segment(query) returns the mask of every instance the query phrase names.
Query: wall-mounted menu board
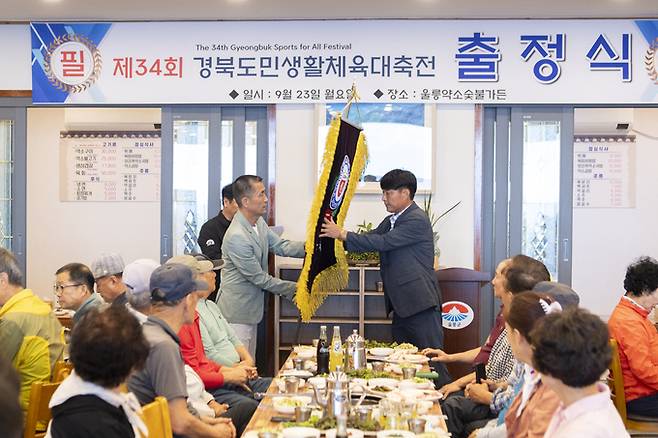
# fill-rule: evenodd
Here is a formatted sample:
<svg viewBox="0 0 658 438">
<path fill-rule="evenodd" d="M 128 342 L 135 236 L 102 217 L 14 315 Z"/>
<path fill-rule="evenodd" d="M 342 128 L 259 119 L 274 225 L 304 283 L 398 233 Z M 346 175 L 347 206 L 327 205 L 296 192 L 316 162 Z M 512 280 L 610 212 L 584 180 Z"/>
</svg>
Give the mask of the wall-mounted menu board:
<svg viewBox="0 0 658 438">
<path fill-rule="evenodd" d="M 60 201 L 124 201 L 153 202 L 160 201 L 160 182 L 161 146 L 160 131 L 119 131 L 115 132 L 81 131 L 60 132 Z"/>
<path fill-rule="evenodd" d="M 635 147 L 634 136 L 621 136 L 617 138 L 603 138 L 579 136 L 575 138 L 574 149 L 574 186 L 573 204 L 575 208 L 635 208 Z"/>
</svg>

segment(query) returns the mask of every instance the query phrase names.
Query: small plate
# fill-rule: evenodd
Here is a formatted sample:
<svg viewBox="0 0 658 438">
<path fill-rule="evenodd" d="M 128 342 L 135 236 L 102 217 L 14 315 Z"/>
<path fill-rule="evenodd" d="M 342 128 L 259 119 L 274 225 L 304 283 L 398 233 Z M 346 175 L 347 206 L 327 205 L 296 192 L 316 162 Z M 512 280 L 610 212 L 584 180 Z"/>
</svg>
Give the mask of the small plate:
<svg viewBox="0 0 658 438">
<path fill-rule="evenodd" d="M 326 378 L 324 377 L 316 376 L 308 379 L 308 381 L 307 381 L 309 385 L 315 386 L 319 389 L 324 389 L 326 386 Z"/>
<path fill-rule="evenodd" d="M 312 399 L 311 397 L 301 396 L 296 396 L 294 397 L 286 397 L 276 398 L 273 402 L 273 407 L 278 413 L 287 415 L 294 414 L 295 408 L 297 406 L 305 406 L 311 403 Z"/>
<path fill-rule="evenodd" d="M 423 379 L 419 382 L 412 379 L 407 379 L 399 381 L 399 389 L 434 389 L 434 384 L 429 380 Z"/>
<path fill-rule="evenodd" d="M 297 357 L 300 358 L 308 360 L 316 356 L 316 351 L 314 350 L 309 350 L 303 349 L 297 352 L 296 353 Z"/>
<path fill-rule="evenodd" d="M 371 348 L 369 351 L 372 356 L 382 357 L 386 357 L 394 353 L 394 349 L 393 348 L 383 347 L 379 347 L 375 348 Z"/>
<path fill-rule="evenodd" d="M 443 395 L 440 391 L 436 390 L 422 390 L 422 394 L 419 398 L 420 400 L 433 401 L 437 401 L 443 399 Z"/>
</svg>

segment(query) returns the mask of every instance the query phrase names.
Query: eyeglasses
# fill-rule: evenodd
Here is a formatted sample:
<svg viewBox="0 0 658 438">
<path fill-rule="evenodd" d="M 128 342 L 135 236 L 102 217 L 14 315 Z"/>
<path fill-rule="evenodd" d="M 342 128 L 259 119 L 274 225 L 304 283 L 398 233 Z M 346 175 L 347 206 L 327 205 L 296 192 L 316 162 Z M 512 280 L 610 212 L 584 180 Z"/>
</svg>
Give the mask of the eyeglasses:
<svg viewBox="0 0 658 438">
<path fill-rule="evenodd" d="M 65 288 L 72 287 L 82 286 L 82 283 L 74 283 L 76 284 L 59 285 L 57 284 L 53 285 L 53 290 L 55 294 L 62 292 Z"/>
</svg>

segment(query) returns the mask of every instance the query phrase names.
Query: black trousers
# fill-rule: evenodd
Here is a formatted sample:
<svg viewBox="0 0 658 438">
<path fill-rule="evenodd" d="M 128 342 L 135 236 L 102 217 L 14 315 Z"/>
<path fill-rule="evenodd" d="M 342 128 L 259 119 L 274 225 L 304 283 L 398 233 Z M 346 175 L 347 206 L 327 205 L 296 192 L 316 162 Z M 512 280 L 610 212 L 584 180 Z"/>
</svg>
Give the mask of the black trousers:
<svg viewBox="0 0 658 438">
<path fill-rule="evenodd" d="M 446 424 L 449 432 L 452 434 L 453 438 L 465 438 L 469 436 L 471 432 L 485 425 L 491 419 L 497 416 L 490 411 L 489 406 L 477 403 L 468 398 L 463 395 L 463 391 L 452 394 L 445 400 L 441 403 L 442 413 L 447 416 Z"/>
<path fill-rule="evenodd" d="M 640 398 L 627 402 L 627 411 L 629 414 L 633 414 L 650 417 L 654 417 L 658 418 L 658 393 L 652 395 Z"/>
<path fill-rule="evenodd" d="M 442 317 L 441 312 L 435 308 L 430 308 L 405 318 L 400 317 L 394 313 L 393 315 L 392 328 L 393 339 L 399 343 L 410 343 L 415 345 L 421 350 L 425 348 L 438 348 L 443 349 L 443 337 Z M 452 379 L 444 363 L 430 362 L 430 365 L 439 376 L 435 383 L 437 389 L 452 381 Z"/>
</svg>

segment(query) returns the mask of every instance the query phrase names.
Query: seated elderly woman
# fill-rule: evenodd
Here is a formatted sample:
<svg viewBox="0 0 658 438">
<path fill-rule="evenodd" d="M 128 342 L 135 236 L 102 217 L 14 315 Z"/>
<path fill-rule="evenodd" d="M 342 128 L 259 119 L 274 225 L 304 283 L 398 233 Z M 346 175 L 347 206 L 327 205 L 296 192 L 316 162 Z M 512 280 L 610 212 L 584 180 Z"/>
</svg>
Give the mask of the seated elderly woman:
<svg viewBox="0 0 658 438">
<path fill-rule="evenodd" d="M 658 263 L 654 258 L 642 257 L 627 268 L 624 283 L 625 293 L 615 308 L 608 322 L 610 334 L 618 343 L 628 414 L 658 418 L 658 366 L 658 333 L 653 324 L 648 318 L 649 314 L 658 303 Z"/>
<path fill-rule="evenodd" d="M 74 370 L 70 376 L 64 380 L 54 394 L 49 405 L 53 417 L 49 425 L 47 437 L 55 438 L 133 438 L 146 429 L 138 414 L 139 404 L 133 395 L 121 393 L 119 388 L 133 370 L 141 368 L 148 357 L 149 347 L 144 337 L 139 323 L 124 306 L 110 306 L 104 312 L 94 308 L 76 324 L 72 332 L 70 348 L 70 357 Z"/>
<path fill-rule="evenodd" d="M 471 438 L 496 437 L 539 438 L 543 436 L 553 415 L 559 404 L 559 400 L 556 394 L 544 385 L 539 374 L 532 368 L 533 350 L 531 343 L 532 337 L 531 333 L 538 322 L 548 314 L 561 311 L 561 306 L 556 302 L 551 302 L 551 298 L 545 295 L 534 292 L 524 292 L 513 297 L 509 307 L 505 309 L 506 333 L 516 359 L 525 365 L 522 376 L 514 385 L 516 395 L 510 406 L 504 411 L 504 423 L 497 425 L 489 425 L 472 433 Z"/>
<path fill-rule="evenodd" d="M 510 402 L 513 394 L 507 385 L 517 373 L 512 371 L 519 368 L 511 350 L 506 333 L 503 312 L 509 305 L 515 295 L 533 288 L 538 282 L 549 280 L 550 276 L 548 270 L 542 262 L 524 255 L 518 255 L 499 263 L 492 283 L 494 294 L 503 304 L 501 311 L 496 319 L 494 326 L 485 345 L 480 348 L 457 354 L 447 354 L 440 350 L 425 349 L 423 353 L 437 356 L 431 359 L 448 362 L 462 361 L 485 365 L 487 381 L 476 383 L 475 372 L 467 375 L 441 388 L 441 391 L 446 397 L 442 403 L 443 412 L 448 418 L 446 422 L 449 431 L 456 438 L 466 437 L 475 429 L 487 423 L 488 419 L 493 418 Z"/>
<path fill-rule="evenodd" d="M 542 382 L 556 393 L 562 403 L 553 416 L 544 437 L 549 438 L 567 438 L 585 436 L 592 438 L 620 438 L 629 436 L 620 417 L 611 400 L 609 388 L 599 380 L 608 367 L 611 359 L 608 329 L 600 318 L 582 309 L 570 309 L 562 313 L 551 314 L 541 320 L 531 334 L 534 351 L 533 360 L 535 369 L 542 374 Z"/>
</svg>

